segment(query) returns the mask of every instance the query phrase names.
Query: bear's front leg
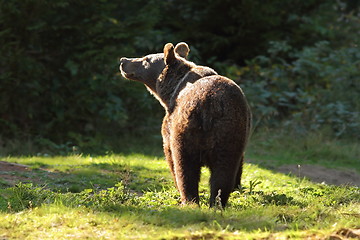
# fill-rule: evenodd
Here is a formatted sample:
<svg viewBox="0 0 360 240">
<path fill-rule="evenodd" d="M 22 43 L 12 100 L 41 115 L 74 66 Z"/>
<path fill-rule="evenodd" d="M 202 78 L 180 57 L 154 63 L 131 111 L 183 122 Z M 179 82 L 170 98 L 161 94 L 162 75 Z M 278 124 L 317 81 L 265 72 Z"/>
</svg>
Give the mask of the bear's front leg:
<svg viewBox="0 0 360 240">
<path fill-rule="evenodd" d="M 200 160 L 200 152 L 193 149 L 192 148 L 191 142 L 187 142 L 188 146 L 185 145 L 183 141 L 176 141 L 176 144 L 172 144 L 171 147 L 172 157 L 174 165 L 174 172 L 176 180 L 177 187 L 180 193 L 181 199 L 182 204 L 190 203 L 194 203 L 199 204 L 199 198 L 198 187 L 200 179 L 200 171 L 201 167 Z"/>
<path fill-rule="evenodd" d="M 170 135 L 168 119 L 168 115 L 166 115 L 163 120 L 161 134 L 162 132 L 163 144 L 163 149 L 165 157 L 166 160 L 168 164 L 176 187 L 177 187 L 176 174 L 175 176 L 174 169 L 174 163 L 172 157 L 171 149 L 170 144 Z"/>
</svg>

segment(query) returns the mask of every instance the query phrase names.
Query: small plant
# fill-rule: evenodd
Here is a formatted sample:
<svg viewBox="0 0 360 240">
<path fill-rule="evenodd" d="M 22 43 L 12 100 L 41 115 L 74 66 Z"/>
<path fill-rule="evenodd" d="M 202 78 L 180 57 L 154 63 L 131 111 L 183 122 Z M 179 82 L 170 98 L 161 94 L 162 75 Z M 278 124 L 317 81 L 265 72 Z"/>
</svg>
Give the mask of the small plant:
<svg viewBox="0 0 360 240">
<path fill-rule="evenodd" d="M 32 186 L 34 185 L 30 183 L 26 184 L 20 183 L 13 187 L 8 189 L 8 195 L 5 195 L 5 199 L 8 203 L 7 209 L 13 211 L 20 211 L 25 209 L 29 209 L 40 206 L 44 203 L 50 203 L 54 201 L 54 197 L 56 194 L 49 190 L 42 187 L 38 187 Z M 1 210 L 5 211 L 5 207 L 1 205 L 2 209 Z"/>
<path fill-rule="evenodd" d="M 254 192 L 255 187 L 263 182 L 259 181 L 261 180 L 254 179 L 256 180 L 250 180 L 249 185 L 249 193 L 251 196 Z"/>
<path fill-rule="evenodd" d="M 222 192 L 220 188 L 218 191 L 217 197 L 216 195 L 215 200 L 214 208 L 216 209 L 220 209 L 218 210 L 222 211 L 224 210 L 222 205 L 221 198 L 221 192 Z"/>
<path fill-rule="evenodd" d="M 266 204 L 274 204 L 278 206 L 283 205 L 290 205 L 294 202 L 293 201 L 294 198 L 283 193 L 279 194 L 276 192 L 271 192 L 270 194 L 266 194 L 262 196 L 263 198 L 263 202 Z"/>
<path fill-rule="evenodd" d="M 121 181 L 120 183 L 115 184 L 115 187 L 111 187 L 104 190 L 97 191 L 93 189 L 86 189 L 80 193 L 75 196 L 74 201 L 79 205 L 83 205 L 89 207 L 93 207 L 99 209 L 103 209 L 110 210 L 119 206 L 131 198 L 130 197 Z"/>
</svg>

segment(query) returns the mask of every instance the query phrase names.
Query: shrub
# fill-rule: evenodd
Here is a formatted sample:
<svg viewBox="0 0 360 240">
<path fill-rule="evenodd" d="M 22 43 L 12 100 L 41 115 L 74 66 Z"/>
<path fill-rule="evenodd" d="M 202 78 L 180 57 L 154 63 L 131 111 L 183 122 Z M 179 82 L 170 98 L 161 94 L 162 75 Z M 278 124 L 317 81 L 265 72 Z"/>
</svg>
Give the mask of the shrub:
<svg viewBox="0 0 360 240">
<path fill-rule="evenodd" d="M 110 133 L 115 135 L 132 125 L 134 112 L 139 115 L 151 108 L 151 104 L 140 104 L 147 101 L 147 96 L 137 90 L 138 86 L 131 86 L 118 75 L 118 57 L 128 55 L 135 55 L 136 51 L 142 51 L 148 47 L 141 43 L 141 39 L 153 35 L 152 28 L 159 16 L 155 1 L 124 1 L 120 3 L 113 1 L 77 1 L 63 0 L 57 1 L 39 0 L 15 1 L 11 0 L 0 3 L 0 116 L 0 131 L 3 138 L 16 138 L 33 137 L 48 138 L 56 142 L 79 141 L 87 142 L 87 138 L 96 138 Z M 137 36 L 140 31 L 142 36 Z M 138 107 L 134 110 L 135 103 Z"/>
<path fill-rule="evenodd" d="M 298 52 L 284 42 L 273 42 L 269 52 L 269 56 L 260 56 L 248 62 L 248 66 L 241 68 L 232 67 L 228 69 L 228 75 L 238 79 L 248 96 L 256 121 L 256 126 L 263 124 L 277 125 L 279 122 L 301 131 L 318 130 L 325 127 L 329 127 L 335 136 L 347 136 L 358 137 L 360 133 L 360 98 L 359 94 L 360 88 L 360 74 L 358 70 L 360 66 L 360 50 L 355 47 L 346 47 L 335 49 L 326 41 L 322 41 L 311 47 L 306 47 Z M 291 58 L 291 61 L 286 61 L 285 58 Z"/>
</svg>

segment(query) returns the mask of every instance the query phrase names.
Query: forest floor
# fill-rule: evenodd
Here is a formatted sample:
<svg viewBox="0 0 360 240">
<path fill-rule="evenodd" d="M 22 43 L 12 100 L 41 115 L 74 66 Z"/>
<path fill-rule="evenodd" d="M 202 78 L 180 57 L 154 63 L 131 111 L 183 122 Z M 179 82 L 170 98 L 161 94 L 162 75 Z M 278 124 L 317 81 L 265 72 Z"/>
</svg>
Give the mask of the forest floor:
<svg viewBox="0 0 360 240">
<path fill-rule="evenodd" d="M 291 174 L 296 176 L 300 178 L 307 178 L 313 182 L 330 184 L 335 185 L 351 185 L 360 187 L 360 174 L 356 173 L 355 171 L 347 170 L 332 169 L 321 166 L 315 165 L 285 165 L 277 168 L 276 171 L 287 174 Z M 33 169 L 26 165 L 18 164 L 4 161 L 0 161 L 0 179 L 6 182 L 11 186 L 12 186 L 19 182 L 19 181 L 24 182 L 41 183 L 41 178 L 40 180 L 37 174 L 29 174 L 22 176 L 19 174 L 14 174 L 14 172 L 22 172 L 31 173 L 32 170 Z M 53 174 L 44 169 L 41 170 L 49 173 L 47 174 Z"/>
</svg>

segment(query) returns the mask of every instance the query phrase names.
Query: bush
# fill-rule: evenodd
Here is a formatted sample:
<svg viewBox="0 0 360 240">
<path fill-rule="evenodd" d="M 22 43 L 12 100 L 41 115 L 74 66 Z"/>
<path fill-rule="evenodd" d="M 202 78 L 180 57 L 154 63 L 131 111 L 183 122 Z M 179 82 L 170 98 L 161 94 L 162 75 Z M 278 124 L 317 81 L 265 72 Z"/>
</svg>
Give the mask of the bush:
<svg viewBox="0 0 360 240">
<path fill-rule="evenodd" d="M 118 69 L 118 60 L 120 56 L 137 54 L 136 50 L 141 52 L 148 47 L 142 44 L 140 40 L 154 34 L 152 28 L 158 17 L 158 10 L 154 7 L 157 1 L 126 1 L 119 3 L 112 1 L 78 1 L 62 0 L 58 1 L 38 0 L 16 1 L 11 0 L 0 2 L 0 79 L 1 83 L 0 94 L 0 133 L 5 138 L 40 137 L 59 142 L 77 141 L 109 134 L 115 135 L 132 125 L 131 119 L 134 115 L 148 111 L 152 104 L 141 104 L 148 101 L 148 97 L 138 90 L 139 86 L 129 84 L 121 78 Z M 133 105 L 138 106 L 135 112 Z M 142 36 L 137 35 L 140 31 Z"/>
<path fill-rule="evenodd" d="M 360 136 L 360 98 L 359 94 L 360 88 L 359 58 L 360 50 L 355 47 L 344 47 L 336 50 L 325 40 L 312 47 L 305 47 L 301 51 L 297 51 L 284 42 L 273 42 L 269 52 L 269 56 L 260 56 L 248 62 L 248 66 L 241 68 L 232 67 L 228 69 L 228 74 L 236 78 L 241 77 L 243 87 L 248 96 L 256 121 L 256 126 L 263 124 L 275 125 L 281 123 L 304 132 L 308 130 L 318 130 L 325 127 L 329 127 L 335 136 L 345 136 L 356 137 Z M 288 63 L 283 57 L 294 59 Z"/>
</svg>

